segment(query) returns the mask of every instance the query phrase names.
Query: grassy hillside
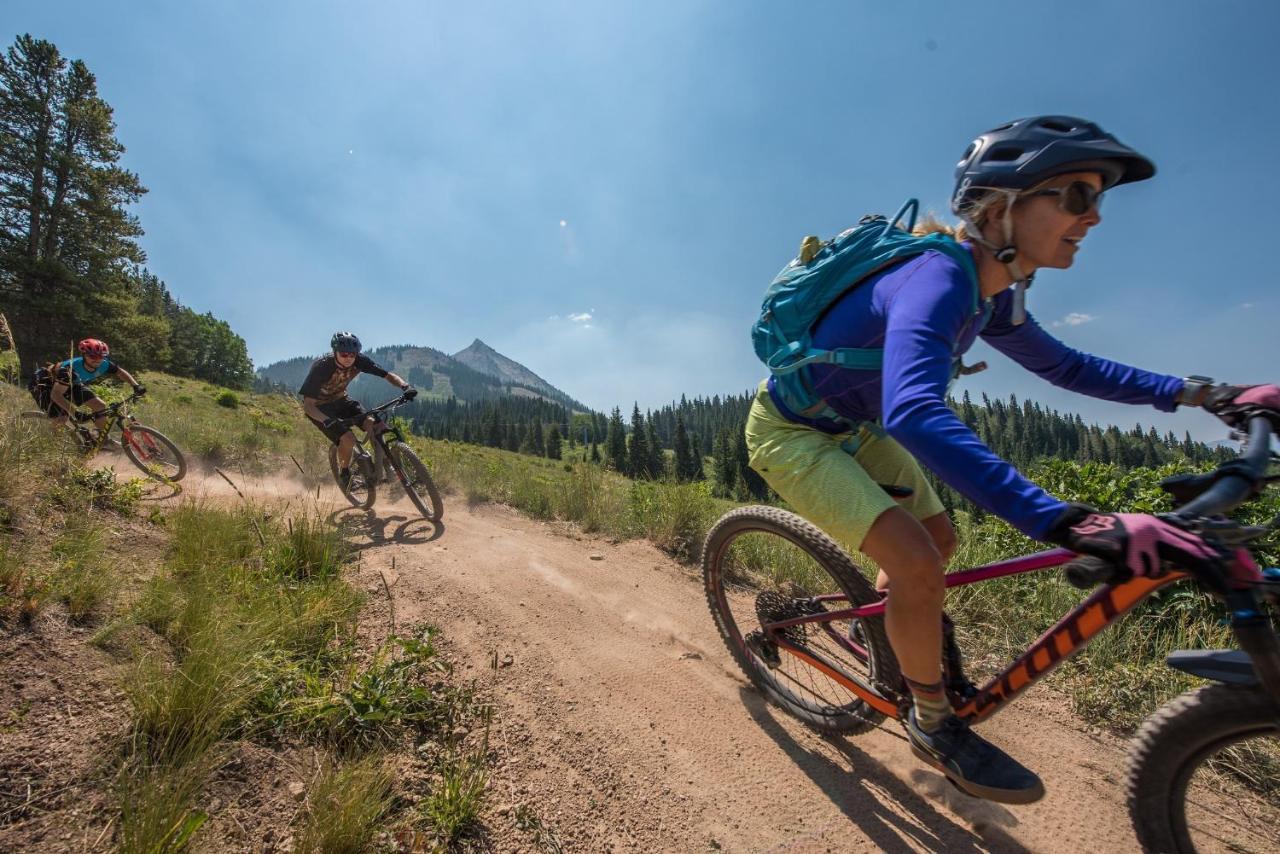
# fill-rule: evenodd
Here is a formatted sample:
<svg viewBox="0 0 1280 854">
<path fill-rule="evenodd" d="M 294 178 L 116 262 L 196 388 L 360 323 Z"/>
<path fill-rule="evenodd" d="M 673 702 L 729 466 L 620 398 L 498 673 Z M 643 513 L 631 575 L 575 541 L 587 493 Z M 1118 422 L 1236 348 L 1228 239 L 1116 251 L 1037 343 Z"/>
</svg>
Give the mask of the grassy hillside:
<svg viewBox="0 0 1280 854">
<path fill-rule="evenodd" d="M 85 462 L 43 424 L 13 417 L 31 404 L 25 392 L 0 384 L 0 676 L 8 688 L 0 697 L 0 762 L 6 787 L 1 793 L 0 849 L 152 851 L 254 849 L 264 844 L 314 852 L 367 850 L 381 834 L 395 833 L 424 847 L 451 845 L 474 830 L 487 779 L 484 743 L 462 734 L 483 731 L 491 713 L 470 690 L 454 682 L 431 626 L 400 626 L 396 635 L 363 629 L 366 596 L 349 583 L 355 555 L 344 534 L 325 518 L 300 510 L 285 515 L 249 504 L 214 506 L 155 499 L 169 493 Z M 276 396 L 236 396 L 200 383 L 151 374 L 143 378 L 154 393 L 137 415 L 173 436 L 195 459 L 262 470 L 317 456 L 325 447 L 297 422 L 296 404 Z"/>
</svg>

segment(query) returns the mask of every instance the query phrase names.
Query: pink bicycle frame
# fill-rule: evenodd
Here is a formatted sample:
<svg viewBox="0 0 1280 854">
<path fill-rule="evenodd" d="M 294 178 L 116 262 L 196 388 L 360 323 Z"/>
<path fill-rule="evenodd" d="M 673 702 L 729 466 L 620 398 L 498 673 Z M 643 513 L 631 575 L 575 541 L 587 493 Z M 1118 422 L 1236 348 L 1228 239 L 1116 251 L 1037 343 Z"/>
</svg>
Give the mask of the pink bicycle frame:
<svg viewBox="0 0 1280 854">
<path fill-rule="evenodd" d="M 957 715 L 976 723 L 989 717 L 1027 688 L 1080 650 L 1095 636 L 1157 590 L 1187 577 L 1185 573 L 1173 572 L 1156 579 L 1136 577 L 1124 583 L 1100 587 L 1049 629 L 1004 670 L 979 689 L 977 695 L 955 711 Z M 897 700 L 882 695 L 811 651 L 790 642 L 779 630 L 796 625 L 882 616 L 885 610 L 885 599 L 869 605 L 805 616 L 769 624 L 765 627 L 779 647 L 816 668 L 886 715 L 900 718 L 901 712 Z M 945 586 L 949 588 L 1058 567 L 1078 556 L 1066 549 L 1053 549 L 946 575 Z M 845 648 L 857 653 L 852 641 L 828 628 L 827 633 Z M 819 602 L 848 601 L 842 593 L 814 597 Z"/>
</svg>

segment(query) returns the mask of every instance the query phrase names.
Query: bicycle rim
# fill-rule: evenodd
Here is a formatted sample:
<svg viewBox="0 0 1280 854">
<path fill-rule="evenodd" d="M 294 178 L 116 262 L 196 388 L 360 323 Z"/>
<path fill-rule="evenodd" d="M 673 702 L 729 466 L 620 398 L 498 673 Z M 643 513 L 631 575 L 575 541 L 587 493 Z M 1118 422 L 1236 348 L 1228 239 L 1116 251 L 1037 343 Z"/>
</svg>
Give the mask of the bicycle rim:
<svg viewBox="0 0 1280 854">
<path fill-rule="evenodd" d="M 437 521 L 442 518 L 443 506 L 441 497 L 425 465 L 405 443 L 397 443 L 390 448 L 392 458 L 404 476 L 403 485 L 410 500 L 424 517 L 430 521 Z"/>
<path fill-rule="evenodd" d="M 729 651 L 746 676 L 769 698 L 792 715 L 823 732 L 857 733 L 877 724 L 884 716 L 832 673 L 874 691 L 877 683 L 897 684 L 897 668 L 880 619 L 827 621 L 784 629 L 771 636 L 761 626 L 812 613 L 835 611 L 876 601 L 880 597 L 833 540 L 799 517 L 776 508 L 757 506 L 734 511 L 721 519 L 709 534 L 703 553 L 704 580 L 709 607 Z M 801 657 L 770 641 L 776 636 L 803 653 Z M 824 602 L 814 597 L 843 595 Z"/>
<path fill-rule="evenodd" d="M 371 458 L 359 448 L 354 450 L 351 462 L 351 479 L 346 490 L 342 487 L 339 471 L 336 445 L 330 445 L 329 455 L 331 470 L 335 482 L 346 499 L 356 508 L 367 509 L 372 506 L 376 498 L 375 473 Z"/>
</svg>

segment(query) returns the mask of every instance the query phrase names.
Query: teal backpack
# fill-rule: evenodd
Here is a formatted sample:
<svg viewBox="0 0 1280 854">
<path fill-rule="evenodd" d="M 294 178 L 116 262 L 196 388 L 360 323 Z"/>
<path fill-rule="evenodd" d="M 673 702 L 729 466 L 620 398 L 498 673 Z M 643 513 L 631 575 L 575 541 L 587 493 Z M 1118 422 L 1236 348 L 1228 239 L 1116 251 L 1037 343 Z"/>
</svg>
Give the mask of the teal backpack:
<svg viewBox="0 0 1280 854">
<path fill-rule="evenodd" d="M 877 214 L 864 217 L 857 225 L 823 244 L 814 236 L 805 237 L 799 254 L 775 277 L 765 295 L 759 318 L 751 329 L 755 353 L 766 364 L 775 379 L 775 388 L 790 411 L 805 417 L 844 420 L 810 389 L 800 369 L 806 365 L 822 363 L 860 370 L 880 369 L 884 356 L 882 348 L 842 348 L 828 351 L 812 347 L 811 331 L 814 324 L 837 299 L 875 273 L 895 263 L 928 251 L 942 252 L 962 265 L 973 281 L 974 312 L 978 310 L 977 276 L 970 253 L 950 236 L 939 232 L 922 237 L 912 235 L 918 210 L 917 199 L 909 199 L 891 220 Z M 905 227 L 898 226 L 904 215 L 910 215 Z"/>
</svg>

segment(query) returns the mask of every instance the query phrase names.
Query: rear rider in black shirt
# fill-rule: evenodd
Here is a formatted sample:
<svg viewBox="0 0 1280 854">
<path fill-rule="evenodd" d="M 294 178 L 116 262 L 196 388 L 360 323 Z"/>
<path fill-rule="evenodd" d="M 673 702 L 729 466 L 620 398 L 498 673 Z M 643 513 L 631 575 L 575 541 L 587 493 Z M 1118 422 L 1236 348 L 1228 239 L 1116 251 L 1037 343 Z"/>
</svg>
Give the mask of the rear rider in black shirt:
<svg viewBox="0 0 1280 854">
<path fill-rule="evenodd" d="M 337 332 L 331 339 L 332 355 L 321 357 L 314 362 L 299 392 L 303 396 L 304 411 L 309 418 L 338 448 L 338 460 L 342 485 L 345 490 L 350 478 L 350 464 L 355 438 L 345 421 L 357 421 L 365 414 L 360 403 L 347 396 L 347 386 L 359 373 L 366 373 L 383 378 L 406 393 L 410 399 L 417 394 L 415 389 L 396 374 L 387 371 L 361 353 L 362 345 L 357 336 L 348 332 Z M 371 418 L 364 418 L 361 427 L 367 432 L 374 426 Z"/>
</svg>

